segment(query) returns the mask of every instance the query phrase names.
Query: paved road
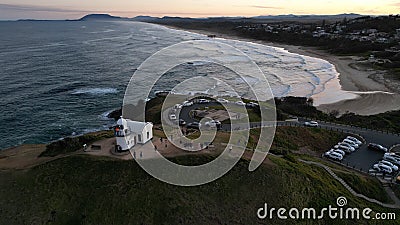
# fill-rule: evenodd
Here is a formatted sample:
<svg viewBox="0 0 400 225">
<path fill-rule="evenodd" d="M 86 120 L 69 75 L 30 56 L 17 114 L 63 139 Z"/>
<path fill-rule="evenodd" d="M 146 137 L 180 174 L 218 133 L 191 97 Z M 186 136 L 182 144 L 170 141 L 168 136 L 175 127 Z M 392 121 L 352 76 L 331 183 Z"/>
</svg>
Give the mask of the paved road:
<svg viewBox="0 0 400 225">
<path fill-rule="evenodd" d="M 372 130 L 368 130 L 364 128 L 354 127 L 330 123 L 319 122 L 319 128 L 344 132 L 347 133 L 351 133 L 359 135 L 364 138 L 365 142 L 356 152 L 346 156 L 342 162 L 343 163 L 358 170 L 361 170 L 366 172 L 378 161 L 382 159 L 384 153 L 376 151 L 370 150 L 366 147 L 368 143 L 377 143 L 389 148 L 397 144 L 400 144 L 400 137 L 399 135 L 384 133 Z M 199 121 L 189 116 L 190 111 L 200 107 L 215 106 L 221 105 L 220 103 L 214 102 L 203 104 L 195 104 L 189 107 L 183 107 L 180 113 L 180 118 L 184 120 L 188 123 L 195 122 Z M 276 127 L 277 126 L 302 126 L 306 120 L 301 118 L 300 117 L 298 122 L 276 122 Z M 232 129 L 247 129 L 247 124 L 238 124 Z M 223 124 L 221 129 L 227 131 L 231 130 L 231 124 Z M 250 123 L 250 128 L 262 126 L 260 122 L 256 122 L 254 123 Z M 273 126 L 275 122 L 264 122 L 264 126 Z"/>
</svg>

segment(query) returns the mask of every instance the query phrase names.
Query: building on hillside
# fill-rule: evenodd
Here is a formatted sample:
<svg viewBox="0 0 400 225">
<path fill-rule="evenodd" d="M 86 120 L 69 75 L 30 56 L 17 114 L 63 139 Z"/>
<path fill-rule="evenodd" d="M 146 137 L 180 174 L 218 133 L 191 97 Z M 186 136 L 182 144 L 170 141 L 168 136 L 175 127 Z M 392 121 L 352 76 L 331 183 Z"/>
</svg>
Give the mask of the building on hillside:
<svg viewBox="0 0 400 225">
<path fill-rule="evenodd" d="M 120 152 L 123 151 L 128 151 L 136 145 L 139 144 L 145 144 L 150 141 L 153 137 L 153 124 L 149 122 L 144 122 L 134 121 L 127 119 L 121 118 L 117 121 L 117 125 L 114 128 L 114 132 L 116 139 L 116 143 L 115 150 Z"/>
</svg>

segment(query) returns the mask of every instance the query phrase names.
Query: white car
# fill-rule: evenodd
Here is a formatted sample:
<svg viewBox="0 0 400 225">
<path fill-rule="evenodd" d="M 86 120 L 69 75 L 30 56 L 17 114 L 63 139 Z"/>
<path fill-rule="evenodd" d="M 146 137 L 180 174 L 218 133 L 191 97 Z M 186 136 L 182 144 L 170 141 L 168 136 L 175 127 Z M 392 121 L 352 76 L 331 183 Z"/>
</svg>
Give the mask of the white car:
<svg viewBox="0 0 400 225">
<path fill-rule="evenodd" d="M 184 101 L 182 104 L 182 106 L 186 107 L 194 105 L 193 104 L 193 102 L 189 101 Z"/>
<path fill-rule="evenodd" d="M 392 173 L 393 172 L 392 168 L 386 165 L 380 164 L 375 164 L 373 167 L 373 169 L 378 170 L 380 172 Z"/>
<path fill-rule="evenodd" d="M 176 120 L 177 118 L 175 114 L 172 114 L 169 116 L 170 120 Z"/>
<path fill-rule="evenodd" d="M 177 104 L 173 107 L 176 109 L 181 109 L 183 106 L 184 105 L 178 104 Z"/>
<path fill-rule="evenodd" d="M 399 167 L 398 169 L 398 166 L 397 166 L 392 163 L 388 161 L 382 160 L 383 161 L 379 161 L 378 164 L 381 164 L 386 165 L 392 168 L 393 171 L 398 171 Z"/>
<path fill-rule="evenodd" d="M 250 102 L 246 104 L 246 106 L 251 108 L 255 108 L 259 106 L 259 104 L 255 102 Z"/>
<path fill-rule="evenodd" d="M 333 152 L 338 153 L 344 157 L 346 154 L 343 150 L 336 149 L 332 149 L 327 152 Z"/>
<path fill-rule="evenodd" d="M 390 155 L 384 155 L 383 159 L 386 161 L 388 161 L 398 166 L 400 166 L 400 160 L 399 160 L 396 158 Z"/>
<path fill-rule="evenodd" d="M 356 147 L 348 143 L 344 142 L 339 142 L 338 145 L 347 146 L 347 147 L 356 149 Z"/>
<path fill-rule="evenodd" d="M 384 156 L 389 156 L 393 158 L 397 161 L 400 161 L 400 156 L 397 155 L 393 153 L 385 153 Z"/>
<path fill-rule="evenodd" d="M 360 140 L 354 137 L 350 136 L 349 135 L 346 139 L 350 140 L 356 143 L 356 144 L 361 145 L 362 143 Z"/>
<path fill-rule="evenodd" d="M 359 148 L 359 145 L 352 141 L 348 139 L 344 139 L 343 141 L 344 143 L 348 143 L 350 145 L 355 148 Z"/>
<path fill-rule="evenodd" d="M 211 120 L 213 121 L 209 121 L 205 123 L 206 126 L 213 127 L 217 127 L 221 125 L 221 122 L 216 120 Z"/>
<path fill-rule="evenodd" d="M 209 101 L 211 100 L 204 99 L 200 99 L 199 98 L 198 103 L 203 104 L 211 102 Z"/>
<path fill-rule="evenodd" d="M 314 121 L 308 121 L 310 122 L 305 122 L 304 125 L 310 127 L 318 127 L 319 126 L 318 122 Z"/>
<path fill-rule="evenodd" d="M 337 145 L 333 147 L 336 149 L 337 149 L 345 151 L 346 153 L 350 153 L 355 151 L 356 150 L 352 147 L 350 147 L 342 145 Z"/>
<path fill-rule="evenodd" d="M 343 156 L 341 154 L 334 152 L 329 152 L 331 151 L 327 152 L 326 151 L 325 156 L 334 160 L 338 160 L 339 161 L 343 160 Z"/>
<path fill-rule="evenodd" d="M 398 159 L 399 160 L 400 160 L 400 156 L 396 155 L 398 154 L 388 152 L 388 153 L 383 154 L 386 155 L 391 156 Z"/>
<path fill-rule="evenodd" d="M 220 103 L 229 103 L 229 101 L 225 99 L 221 98 L 219 98 L 216 100 Z"/>
<path fill-rule="evenodd" d="M 247 104 L 242 101 L 238 101 L 234 103 L 241 106 L 245 106 Z"/>
</svg>

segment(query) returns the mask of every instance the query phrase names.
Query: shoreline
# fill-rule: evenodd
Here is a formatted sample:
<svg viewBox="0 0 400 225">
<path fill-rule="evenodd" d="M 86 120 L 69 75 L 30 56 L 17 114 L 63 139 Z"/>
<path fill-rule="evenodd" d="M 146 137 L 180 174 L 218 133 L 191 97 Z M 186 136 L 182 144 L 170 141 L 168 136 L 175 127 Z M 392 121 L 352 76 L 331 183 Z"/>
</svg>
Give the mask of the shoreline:
<svg viewBox="0 0 400 225">
<path fill-rule="evenodd" d="M 333 65 L 338 73 L 338 78 L 330 82 L 338 81 L 338 82 L 344 92 L 354 93 L 357 97 L 352 99 L 344 99 L 338 102 L 327 104 L 317 105 L 316 108 L 327 113 L 334 111 L 338 111 L 341 115 L 349 112 L 361 115 L 373 115 L 390 111 L 395 111 L 400 110 L 400 90 L 393 91 L 383 83 L 378 82 L 372 78 L 385 72 L 368 68 L 363 68 L 359 65 L 362 61 L 361 57 L 355 56 L 339 56 L 331 54 L 323 50 L 318 49 L 314 47 L 299 46 L 270 42 L 248 38 L 244 38 L 237 35 L 213 31 L 190 29 L 186 29 L 169 25 L 157 24 L 171 29 L 184 31 L 204 35 L 214 35 L 218 38 L 249 42 L 260 44 L 283 49 L 291 53 L 297 54 L 309 57 L 318 58 L 326 61 Z"/>
</svg>

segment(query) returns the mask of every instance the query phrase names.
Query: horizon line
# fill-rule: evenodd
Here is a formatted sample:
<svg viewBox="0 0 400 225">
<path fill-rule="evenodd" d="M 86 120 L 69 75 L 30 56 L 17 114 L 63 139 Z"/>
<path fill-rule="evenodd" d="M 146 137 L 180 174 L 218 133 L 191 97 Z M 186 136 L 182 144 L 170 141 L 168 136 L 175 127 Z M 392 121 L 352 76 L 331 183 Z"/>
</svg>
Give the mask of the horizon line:
<svg viewBox="0 0 400 225">
<path fill-rule="evenodd" d="M 124 19 L 133 19 L 137 17 L 150 17 L 157 18 L 161 19 L 165 17 L 179 18 L 188 19 L 201 19 L 224 18 L 242 18 L 247 19 L 245 18 L 265 17 L 269 17 L 290 16 L 323 16 L 330 17 L 328 16 L 351 15 L 359 15 L 360 17 L 365 16 L 381 16 L 400 15 L 400 14 L 367 14 L 349 13 L 327 14 L 296 14 L 288 13 L 290 14 L 262 15 L 247 16 L 239 15 L 217 15 L 213 16 L 195 17 L 180 16 L 171 14 L 167 14 L 162 16 L 152 16 L 148 14 L 142 14 L 135 16 L 131 17 L 121 16 L 115 14 L 109 13 L 94 12 L 92 13 L 88 12 L 82 16 L 74 19 L 62 18 L 64 19 L 41 19 L 29 18 L 7 19 L 0 19 L 0 21 L 11 21 L 9 22 L 16 21 L 26 20 L 49 21 L 71 21 L 78 20 L 86 16 L 91 15 L 107 15 Z M 120 13 L 130 13 L 127 11 L 120 11 Z M 190 12 L 186 14 L 191 14 Z"/>
</svg>

